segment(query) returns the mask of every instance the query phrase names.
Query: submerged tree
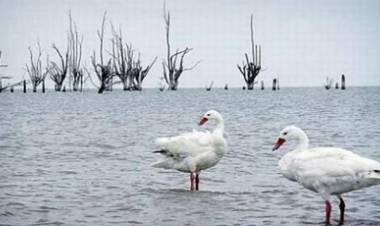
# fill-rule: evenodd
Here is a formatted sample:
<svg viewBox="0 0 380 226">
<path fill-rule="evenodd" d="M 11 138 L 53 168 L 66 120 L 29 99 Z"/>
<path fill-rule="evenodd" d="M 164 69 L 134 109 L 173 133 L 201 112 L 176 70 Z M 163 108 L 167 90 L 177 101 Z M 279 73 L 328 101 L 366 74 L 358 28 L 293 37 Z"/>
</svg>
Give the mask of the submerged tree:
<svg viewBox="0 0 380 226">
<path fill-rule="evenodd" d="M 72 19 L 71 12 L 69 12 L 69 31 L 68 35 L 69 41 L 69 82 L 70 86 L 72 82 L 72 90 L 75 91 L 82 91 L 83 87 L 83 82 L 84 70 L 81 64 L 82 54 L 82 52 L 83 36 L 79 36 L 76 24 L 74 23 Z"/>
<path fill-rule="evenodd" d="M 275 91 L 278 89 L 277 78 L 274 78 L 273 81 L 272 86 L 272 90 Z"/>
<path fill-rule="evenodd" d="M 101 27 L 101 29 L 97 31 L 97 34 L 100 42 L 99 53 L 99 62 L 97 62 L 95 50 L 93 52 L 93 56 L 91 56 L 91 61 L 95 72 L 100 84 L 100 86 L 98 89 L 98 93 L 102 93 L 106 90 L 109 90 L 112 85 L 112 81 L 114 74 L 113 72 L 112 74 L 112 59 L 108 59 L 106 63 L 105 63 L 103 54 L 104 46 L 103 48 L 104 40 L 104 27 L 106 19 L 106 11 L 103 16 Z"/>
<path fill-rule="evenodd" d="M 68 67 L 69 49 L 67 48 L 64 57 L 62 54 L 55 44 L 53 44 L 53 48 L 59 57 L 60 59 L 60 65 L 59 65 L 55 62 L 51 61 L 49 70 L 50 78 L 52 79 L 55 84 L 55 91 L 61 91 L 63 83 L 67 75 L 68 69 Z"/>
<path fill-rule="evenodd" d="M 332 78 L 326 77 L 326 81 L 324 85 L 325 89 L 328 90 L 332 87 L 334 80 Z"/>
<path fill-rule="evenodd" d="M 214 81 L 210 81 L 212 82 L 207 86 L 206 87 L 206 91 L 211 91 L 212 88 L 214 84 Z"/>
<path fill-rule="evenodd" d="M 346 89 L 345 86 L 346 88 L 345 84 L 346 78 L 345 80 L 345 76 L 346 75 L 342 74 L 341 79 L 341 89 L 344 90 Z"/>
<path fill-rule="evenodd" d="M 135 90 L 142 90 L 142 83 L 144 79 L 145 79 L 153 65 L 154 65 L 157 59 L 157 57 L 155 57 L 151 64 L 145 67 L 141 66 L 140 56 L 139 58 L 138 56 L 138 60 L 133 63 L 132 74 L 131 72 L 132 82 L 132 89 Z"/>
<path fill-rule="evenodd" d="M 170 41 L 169 37 L 170 33 L 170 12 L 166 10 L 165 5 L 164 7 L 164 19 L 166 27 L 166 33 L 167 55 L 167 59 L 162 62 L 164 79 L 168 85 L 168 89 L 171 90 L 177 90 L 178 88 L 178 81 L 180 77 L 184 71 L 192 70 L 194 68 L 198 65 L 199 61 L 193 65 L 194 66 L 188 68 L 184 68 L 183 64 L 184 56 L 194 49 L 190 48 L 186 47 L 186 48 L 182 50 L 178 50 L 178 49 L 173 53 L 171 53 Z"/>
<path fill-rule="evenodd" d="M 119 78 L 123 86 L 123 90 L 142 90 L 142 83 L 145 78 L 157 59 L 156 56 L 152 63 L 145 68 L 141 65 L 140 54 L 138 54 L 137 60 L 135 54 L 135 50 L 133 50 L 132 45 L 124 44 L 121 30 L 117 33 L 112 25 L 113 36 L 112 41 L 113 71 L 115 75 Z"/>
<path fill-rule="evenodd" d="M 243 61 L 242 65 L 236 65 L 243 76 L 243 77 L 247 85 L 248 90 L 253 90 L 254 88 L 255 80 L 259 73 L 260 73 L 261 67 L 261 47 L 260 45 L 258 46 L 254 44 L 254 40 L 253 19 L 253 15 L 251 15 L 250 25 L 251 31 L 251 45 L 252 57 L 252 61 L 250 61 L 250 60 L 247 53 L 245 53 L 245 58 L 246 62 Z"/>
<path fill-rule="evenodd" d="M 131 68 L 131 64 L 130 63 L 132 58 L 131 54 L 133 54 L 131 50 L 131 46 L 130 46 L 126 44 L 124 45 L 121 30 L 119 34 L 115 31 L 114 27 L 112 26 L 113 37 L 111 41 L 112 41 L 112 55 L 113 59 L 112 62 L 113 70 L 115 74 L 120 80 L 123 86 L 123 90 L 129 90 L 130 85 L 129 85 L 128 81 Z"/>
<path fill-rule="evenodd" d="M 41 59 L 42 53 L 41 48 L 39 43 L 37 45 L 38 47 L 38 51 L 37 58 L 34 57 L 33 54 L 31 47 L 29 45 L 30 61 L 30 65 L 26 64 L 26 70 L 29 75 L 33 89 L 33 92 L 37 92 L 37 88 L 45 79 L 49 72 L 49 71 L 48 67 L 43 68 Z M 47 62 L 49 62 L 48 59 Z"/>
</svg>

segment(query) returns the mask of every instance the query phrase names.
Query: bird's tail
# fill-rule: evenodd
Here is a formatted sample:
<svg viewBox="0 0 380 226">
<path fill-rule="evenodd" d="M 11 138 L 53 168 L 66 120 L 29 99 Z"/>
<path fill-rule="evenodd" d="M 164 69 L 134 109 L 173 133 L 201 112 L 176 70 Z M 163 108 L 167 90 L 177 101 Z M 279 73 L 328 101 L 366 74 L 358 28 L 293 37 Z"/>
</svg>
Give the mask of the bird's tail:
<svg viewBox="0 0 380 226">
<path fill-rule="evenodd" d="M 151 167 L 160 168 L 169 169 L 171 168 L 168 162 L 162 159 L 158 161 L 152 164 L 151 163 Z"/>
</svg>

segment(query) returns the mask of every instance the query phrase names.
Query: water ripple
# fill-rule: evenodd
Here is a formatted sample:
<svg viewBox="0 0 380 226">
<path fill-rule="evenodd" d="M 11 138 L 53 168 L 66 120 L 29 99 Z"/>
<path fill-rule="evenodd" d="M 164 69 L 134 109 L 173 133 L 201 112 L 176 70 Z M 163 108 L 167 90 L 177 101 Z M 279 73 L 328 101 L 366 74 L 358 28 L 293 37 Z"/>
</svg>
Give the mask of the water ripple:
<svg viewBox="0 0 380 226">
<path fill-rule="evenodd" d="M 12 102 L 12 107 L 2 109 L 0 137 L 0 211 L 1 225 L 202 225 L 321 225 L 324 210 L 323 202 L 319 197 L 282 177 L 277 170 L 277 162 L 285 152 L 293 148 L 295 143 L 290 143 L 277 153 L 272 153 L 271 148 L 280 130 L 286 125 L 295 124 L 304 128 L 309 135 L 312 145 L 341 146 L 366 156 L 380 160 L 380 154 L 377 150 L 380 142 L 380 88 L 351 88 L 343 92 L 327 92 L 322 89 L 311 88 L 307 89 L 283 89 L 278 92 L 266 91 L 243 92 L 239 89 L 226 91 L 216 89 L 211 92 L 196 89 L 180 90 L 174 93 L 145 90 L 141 92 L 112 92 L 101 96 L 91 92 L 81 94 L 67 93 L 63 95 L 55 93 L 38 94 L 1 93 L 0 106 L 8 106 Z M 156 149 L 154 139 L 159 136 L 168 136 L 198 128 L 196 124 L 200 114 L 210 109 L 219 110 L 224 116 L 229 149 L 226 155 L 217 166 L 201 174 L 201 192 L 189 192 L 189 175 L 177 172 L 155 169 L 149 166 L 157 158 L 151 152 Z M 378 187 L 346 194 L 347 210 L 347 225 L 380 225 L 380 219 Z M 334 200 L 333 220 L 338 220 L 337 200 Z"/>
</svg>

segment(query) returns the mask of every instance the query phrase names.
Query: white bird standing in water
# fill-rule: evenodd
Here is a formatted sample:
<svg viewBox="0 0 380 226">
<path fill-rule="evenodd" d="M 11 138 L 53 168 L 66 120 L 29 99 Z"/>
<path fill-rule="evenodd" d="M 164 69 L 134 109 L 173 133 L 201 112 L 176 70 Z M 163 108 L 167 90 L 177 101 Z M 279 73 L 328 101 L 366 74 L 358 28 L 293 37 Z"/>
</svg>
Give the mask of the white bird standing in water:
<svg viewBox="0 0 380 226">
<path fill-rule="evenodd" d="M 152 165 L 154 167 L 169 169 L 174 169 L 183 172 L 190 173 L 191 190 L 199 190 L 199 175 L 201 170 L 204 170 L 214 166 L 220 161 L 224 154 L 227 146 L 227 143 L 223 136 L 224 130 L 224 121 L 220 113 L 211 109 L 203 115 L 199 123 L 200 126 L 207 122 L 214 122 L 216 125 L 215 129 L 211 132 L 208 131 L 204 132 L 195 131 L 172 137 L 168 137 L 158 138 L 156 141 L 161 150 L 153 152 L 162 154 L 163 156 L 160 160 Z"/>
<path fill-rule="evenodd" d="M 342 194 L 355 190 L 376 185 L 380 183 L 380 163 L 376 161 L 362 157 L 349 151 L 339 148 L 328 147 L 312 148 L 307 147 L 309 143 L 307 135 L 299 128 L 294 126 L 289 126 L 282 130 L 273 150 L 277 150 L 286 140 L 295 139 L 298 141 L 298 146 L 292 151 L 283 156 L 279 162 L 279 167 L 283 175 L 289 180 L 297 182 L 306 188 L 319 194 L 325 202 L 325 216 L 326 224 L 330 224 L 331 209 L 330 196 L 333 195 L 338 197 L 340 201 L 340 217 L 339 224 L 344 224 L 344 217 L 345 205 Z"/>
</svg>

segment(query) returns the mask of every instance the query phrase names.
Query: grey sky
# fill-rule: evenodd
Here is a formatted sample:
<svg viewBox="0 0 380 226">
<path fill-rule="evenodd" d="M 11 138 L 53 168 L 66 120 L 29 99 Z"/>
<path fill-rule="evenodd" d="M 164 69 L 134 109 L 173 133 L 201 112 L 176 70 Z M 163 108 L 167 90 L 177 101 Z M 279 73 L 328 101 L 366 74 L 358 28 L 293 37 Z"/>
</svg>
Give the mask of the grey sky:
<svg viewBox="0 0 380 226">
<path fill-rule="evenodd" d="M 380 13 L 380 1 L 373 0 L 315 1 L 280 0 L 276 1 L 266 0 L 217 0 L 181 1 L 167 0 L 166 4 L 172 15 L 171 38 L 173 49 L 189 46 L 194 48 L 184 63 L 190 66 L 198 60 L 202 61 L 194 70 L 184 73 L 180 81 L 180 87 L 203 87 L 213 79 L 216 86 L 223 86 L 226 82 L 231 86 L 243 86 L 244 82 L 236 67 L 250 47 L 249 34 L 249 14 L 254 13 L 255 41 L 262 45 L 262 63 L 265 70 L 259 75 L 258 80 L 264 80 L 267 86 L 273 77 L 280 77 L 281 86 L 322 86 L 327 75 L 337 80 L 342 73 L 347 75 L 348 85 L 380 85 Z M 84 1 L 32 0 L 0 0 L 0 48 L 3 52 L 2 62 L 7 63 L 9 67 L 0 69 L 0 73 L 14 76 L 17 81 L 25 74 L 23 67 L 28 60 L 28 45 L 34 46 L 38 38 L 43 49 L 54 59 L 55 55 L 50 45 L 54 42 L 61 48 L 65 46 L 68 26 L 68 12 L 71 8 L 73 18 L 84 37 L 84 59 L 90 68 L 90 55 L 93 49 L 98 48 L 98 40 L 95 32 L 99 28 L 104 10 L 108 12 L 108 21 L 112 21 L 117 26 L 121 26 L 125 40 L 132 43 L 141 53 L 143 62 L 148 63 L 157 55 L 159 60 L 153 68 L 144 83 L 145 88 L 156 86 L 162 74 L 161 60 L 165 55 L 165 35 L 163 17 L 163 1 L 157 0 Z M 107 39 L 111 36 L 107 25 Z"/>
</svg>

